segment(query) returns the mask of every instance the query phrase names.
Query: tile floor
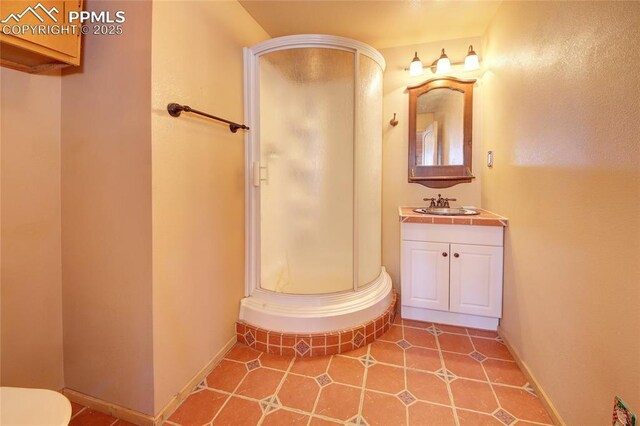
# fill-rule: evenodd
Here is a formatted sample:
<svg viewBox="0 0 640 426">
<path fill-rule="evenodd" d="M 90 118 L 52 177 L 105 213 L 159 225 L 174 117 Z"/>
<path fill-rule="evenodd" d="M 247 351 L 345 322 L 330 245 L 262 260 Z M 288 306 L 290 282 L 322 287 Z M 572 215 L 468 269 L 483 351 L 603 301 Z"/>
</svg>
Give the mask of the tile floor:
<svg viewBox="0 0 640 426">
<path fill-rule="evenodd" d="M 548 425 L 553 423 L 533 390 L 496 333 L 478 330 L 397 319 L 392 328 L 380 339 L 362 348 L 344 354 L 311 358 L 293 358 L 262 353 L 240 344 L 236 345 L 221 362 L 170 417 L 166 425 L 336 425 L 474 425 Z M 81 411 L 72 420 L 72 425 L 89 424 L 111 425 L 115 423 L 85 423 Z M 84 416 L 94 415 L 89 409 Z"/>
<path fill-rule="evenodd" d="M 76 403 L 72 402 L 72 417 L 69 426 L 135 426 L 130 423 L 103 413 L 95 411 Z"/>
</svg>

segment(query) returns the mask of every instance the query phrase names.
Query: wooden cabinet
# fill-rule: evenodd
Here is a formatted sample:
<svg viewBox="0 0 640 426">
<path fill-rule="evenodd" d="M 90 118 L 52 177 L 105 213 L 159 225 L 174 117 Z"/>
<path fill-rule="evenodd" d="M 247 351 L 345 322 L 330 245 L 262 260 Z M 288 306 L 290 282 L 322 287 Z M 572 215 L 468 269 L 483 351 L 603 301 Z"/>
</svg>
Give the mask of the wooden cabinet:
<svg viewBox="0 0 640 426">
<path fill-rule="evenodd" d="M 403 318 L 496 330 L 502 311 L 503 257 L 503 228 L 498 226 L 443 225 L 435 224 L 402 223 L 401 266 L 401 280 L 402 288 L 401 301 Z"/>
<path fill-rule="evenodd" d="M 402 241 L 402 297 L 403 305 L 445 311 L 449 311 L 449 277 L 450 277 L 448 256 L 444 258 L 443 253 L 448 254 L 449 250 L 449 244 L 416 241 Z"/>
<path fill-rule="evenodd" d="M 502 311 L 503 257 L 503 247 L 472 245 L 450 244 L 449 309 L 452 312 L 500 318 Z"/>
<path fill-rule="evenodd" d="M 5 22 L 0 23 L 0 65 L 27 72 L 38 72 L 61 67 L 80 64 L 81 44 L 81 34 L 80 27 L 68 21 L 69 12 L 82 10 L 82 0 L 34 1 L 13 1 L 1 0 L 0 5 L 0 20 Z"/>
</svg>

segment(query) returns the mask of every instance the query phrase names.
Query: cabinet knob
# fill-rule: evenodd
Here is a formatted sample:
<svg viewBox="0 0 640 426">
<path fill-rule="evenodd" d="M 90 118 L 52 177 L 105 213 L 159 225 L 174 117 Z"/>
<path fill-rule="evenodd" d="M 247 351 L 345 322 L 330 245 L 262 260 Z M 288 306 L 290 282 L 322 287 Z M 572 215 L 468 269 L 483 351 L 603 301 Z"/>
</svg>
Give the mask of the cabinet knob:
<svg viewBox="0 0 640 426">
<path fill-rule="evenodd" d="M 442 252 L 442 256 L 445 257 L 449 256 L 448 255 L 448 253 L 446 252 Z"/>
<path fill-rule="evenodd" d="M 457 258 L 460 256 L 459 253 L 454 253 L 454 257 Z"/>
</svg>

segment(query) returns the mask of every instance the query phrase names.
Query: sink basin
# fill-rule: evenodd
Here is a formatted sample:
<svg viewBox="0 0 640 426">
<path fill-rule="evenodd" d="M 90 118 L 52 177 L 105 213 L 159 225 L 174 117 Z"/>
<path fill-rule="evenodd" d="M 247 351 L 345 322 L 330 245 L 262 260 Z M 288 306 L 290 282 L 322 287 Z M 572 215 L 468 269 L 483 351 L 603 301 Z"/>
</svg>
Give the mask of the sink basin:
<svg viewBox="0 0 640 426">
<path fill-rule="evenodd" d="M 414 212 L 425 214 L 437 215 L 450 216 L 458 216 L 477 215 L 480 213 L 476 210 L 461 208 L 444 208 L 438 207 L 436 208 L 424 208 L 414 209 Z"/>
</svg>

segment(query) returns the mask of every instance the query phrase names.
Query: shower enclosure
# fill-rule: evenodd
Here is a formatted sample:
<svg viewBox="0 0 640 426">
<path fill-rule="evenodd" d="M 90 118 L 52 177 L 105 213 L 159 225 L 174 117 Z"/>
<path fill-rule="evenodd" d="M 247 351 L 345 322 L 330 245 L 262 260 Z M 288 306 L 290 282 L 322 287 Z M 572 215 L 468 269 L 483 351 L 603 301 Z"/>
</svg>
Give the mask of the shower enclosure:
<svg viewBox="0 0 640 426">
<path fill-rule="evenodd" d="M 240 319 L 267 329 L 291 332 L 321 332 L 353 326 L 378 315 L 388 307 L 391 300 L 391 282 L 381 263 L 381 198 L 382 74 L 385 64 L 382 55 L 368 45 L 341 37 L 321 35 L 297 35 L 272 39 L 245 50 L 245 119 L 251 128 L 246 137 L 246 298 L 242 301 Z"/>
</svg>

